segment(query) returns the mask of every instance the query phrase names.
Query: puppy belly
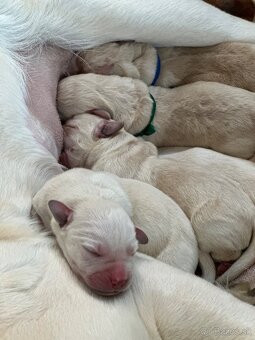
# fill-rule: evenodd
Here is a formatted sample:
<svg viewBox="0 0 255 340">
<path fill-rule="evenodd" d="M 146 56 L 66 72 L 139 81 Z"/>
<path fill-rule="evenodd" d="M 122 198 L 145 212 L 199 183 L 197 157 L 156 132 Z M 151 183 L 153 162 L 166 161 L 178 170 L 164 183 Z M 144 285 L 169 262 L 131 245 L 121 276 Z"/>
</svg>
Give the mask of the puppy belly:
<svg viewBox="0 0 255 340">
<path fill-rule="evenodd" d="M 56 101 L 57 87 L 59 79 L 66 69 L 71 57 L 71 52 L 47 46 L 30 52 L 28 56 L 25 56 L 24 67 L 26 78 L 28 95 L 27 96 L 27 104 L 31 115 L 28 118 L 27 124 L 38 142 L 44 146 L 55 158 L 58 158 L 62 148 L 63 142 L 63 131 L 56 107 Z"/>
</svg>

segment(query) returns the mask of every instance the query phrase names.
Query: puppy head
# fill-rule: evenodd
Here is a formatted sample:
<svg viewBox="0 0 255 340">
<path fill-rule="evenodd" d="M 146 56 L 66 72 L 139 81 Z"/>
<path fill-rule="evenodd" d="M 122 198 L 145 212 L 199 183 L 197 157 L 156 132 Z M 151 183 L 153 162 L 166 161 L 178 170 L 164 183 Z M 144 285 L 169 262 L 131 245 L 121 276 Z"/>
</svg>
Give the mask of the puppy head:
<svg viewBox="0 0 255 340">
<path fill-rule="evenodd" d="M 73 119 L 67 121 L 63 126 L 64 134 L 64 149 L 61 156 L 60 161 L 62 164 L 68 167 L 81 167 L 85 165 L 87 157 L 91 151 L 98 143 L 101 139 L 114 137 L 123 127 L 123 123 L 119 122 L 109 119 L 104 119 L 95 115 L 89 114 L 76 115 Z"/>
<path fill-rule="evenodd" d="M 122 69 L 120 74 L 119 74 L 115 68 L 116 65 L 121 64 L 128 65 L 132 68 L 132 62 L 142 55 L 142 44 L 138 44 L 133 42 L 110 42 L 112 43 L 107 43 L 89 50 L 86 50 L 79 53 L 79 63 L 82 64 L 82 73 L 92 73 L 108 75 L 115 74 L 122 75 Z"/>
<path fill-rule="evenodd" d="M 101 199 L 90 197 L 88 200 L 78 204 L 72 209 L 63 203 L 58 201 L 52 200 L 48 202 L 48 205 L 53 217 L 52 224 L 52 229 L 58 240 L 60 246 L 71 267 L 85 282 L 88 286 L 99 294 L 108 295 L 117 294 L 125 290 L 129 287 L 132 277 L 133 257 L 138 247 L 138 241 L 144 244 L 148 242 L 147 236 L 140 229 L 135 227 L 124 209 L 115 203 Z"/>
<path fill-rule="evenodd" d="M 89 50 L 86 50 L 79 53 L 79 63 L 82 64 L 82 73 L 88 73 L 92 72 L 92 73 L 109 75 L 112 74 L 113 65 L 119 54 L 120 47 L 118 43 L 107 43 Z"/>
</svg>

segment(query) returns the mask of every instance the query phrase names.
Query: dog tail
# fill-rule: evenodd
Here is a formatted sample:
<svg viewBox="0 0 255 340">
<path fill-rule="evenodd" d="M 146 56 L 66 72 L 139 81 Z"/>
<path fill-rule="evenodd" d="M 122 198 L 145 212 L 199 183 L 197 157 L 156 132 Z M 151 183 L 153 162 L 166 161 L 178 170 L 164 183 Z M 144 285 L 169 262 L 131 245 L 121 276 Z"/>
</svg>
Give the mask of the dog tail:
<svg viewBox="0 0 255 340">
<path fill-rule="evenodd" d="M 215 265 L 210 255 L 207 253 L 201 250 L 199 250 L 199 262 L 202 272 L 202 278 L 203 278 L 208 281 L 213 283 L 214 281 L 215 283 L 216 274 L 216 270 Z"/>
<path fill-rule="evenodd" d="M 250 244 L 247 250 L 243 253 L 239 259 L 237 259 L 235 263 L 223 274 L 217 279 L 217 282 L 222 285 L 226 285 L 234 279 L 238 277 L 243 271 L 251 267 L 255 262 L 255 224 L 254 224 L 252 236 Z"/>
</svg>

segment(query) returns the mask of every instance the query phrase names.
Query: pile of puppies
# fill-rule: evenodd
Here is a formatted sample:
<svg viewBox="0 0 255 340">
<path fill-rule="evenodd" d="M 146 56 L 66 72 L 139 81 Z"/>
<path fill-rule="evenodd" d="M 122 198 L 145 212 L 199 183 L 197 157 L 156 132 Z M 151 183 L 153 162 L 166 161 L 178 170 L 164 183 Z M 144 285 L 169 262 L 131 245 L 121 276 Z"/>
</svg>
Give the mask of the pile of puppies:
<svg viewBox="0 0 255 340">
<path fill-rule="evenodd" d="M 60 82 L 58 96 L 58 109 L 64 125 L 64 148 L 60 161 L 68 168 L 87 168 L 70 170 L 50 180 L 36 195 L 33 202 L 34 208 L 46 226 L 50 226 L 71 268 L 97 293 L 107 295 L 117 294 L 128 288 L 132 278 L 132 259 L 137 249 L 166 263 L 194 274 L 199 261 L 202 277 L 211 282 L 217 282 L 226 287 L 246 269 L 255 263 L 255 166 L 252 161 L 255 151 L 255 45 L 238 43 L 228 43 L 206 48 L 155 48 L 146 44 L 130 42 L 107 44 L 94 49 L 82 52 L 73 61 L 71 74 Z M 197 147 L 182 151 L 169 148 L 160 155 L 156 147 L 177 147 Z M 233 289 L 234 294 L 251 303 L 255 301 L 247 289 L 242 296 Z"/>
</svg>

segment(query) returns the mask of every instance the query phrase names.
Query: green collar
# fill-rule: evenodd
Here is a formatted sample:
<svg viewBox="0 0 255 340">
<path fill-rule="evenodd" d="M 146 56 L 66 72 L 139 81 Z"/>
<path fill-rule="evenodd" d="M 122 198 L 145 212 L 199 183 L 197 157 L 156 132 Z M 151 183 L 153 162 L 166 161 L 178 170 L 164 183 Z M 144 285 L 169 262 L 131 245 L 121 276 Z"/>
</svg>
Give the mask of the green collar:
<svg viewBox="0 0 255 340">
<path fill-rule="evenodd" d="M 153 124 L 153 120 L 154 120 L 157 107 L 156 101 L 155 100 L 151 93 L 149 93 L 150 97 L 152 100 L 153 104 L 151 113 L 149 122 L 148 124 L 141 132 L 134 135 L 136 137 L 149 136 L 155 133 L 156 131 L 156 130 Z"/>
</svg>

